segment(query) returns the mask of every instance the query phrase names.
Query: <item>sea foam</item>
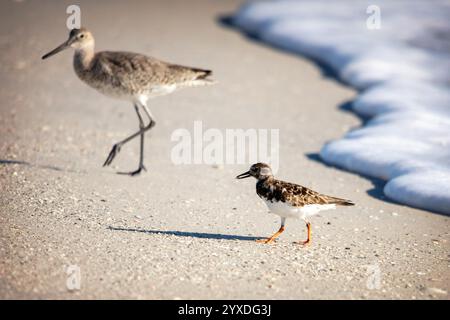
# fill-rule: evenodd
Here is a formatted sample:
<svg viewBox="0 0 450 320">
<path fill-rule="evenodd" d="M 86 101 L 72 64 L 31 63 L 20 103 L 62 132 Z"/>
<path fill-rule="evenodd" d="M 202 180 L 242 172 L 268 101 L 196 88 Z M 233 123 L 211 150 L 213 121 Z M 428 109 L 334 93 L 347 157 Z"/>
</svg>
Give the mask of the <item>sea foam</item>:
<svg viewBox="0 0 450 320">
<path fill-rule="evenodd" d="M 404 204 L 450 215 L 450 1 L 377 1 L 375 10 L 380 12 L 380 29 L 373 29 L 370 23 L 374 12 L 369 1 L 320 1 L 280 0 L 247 3 L 234 16 L 232 21 L 235 26 L 267 43 L 311 58 L 331 68 L 340 80 L 358 90 L 359 94 L 351 105 L 352 110 L 365 120 L 362 127 L 349 132 L 342 138 L 326 144 L 319 153 L 325 162 L 362 174 L 383 179 L 387 182 L 383 191 L 388 198 Z"/>
</svg>

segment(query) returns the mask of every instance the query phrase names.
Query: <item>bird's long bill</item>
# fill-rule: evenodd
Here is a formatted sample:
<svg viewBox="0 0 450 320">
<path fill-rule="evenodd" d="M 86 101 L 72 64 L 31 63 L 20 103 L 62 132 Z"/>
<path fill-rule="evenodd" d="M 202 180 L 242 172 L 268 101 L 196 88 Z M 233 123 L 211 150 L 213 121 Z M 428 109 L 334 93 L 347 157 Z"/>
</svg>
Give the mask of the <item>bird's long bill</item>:
<svg viewBox="0 0 450 320">
<path fill-rule="evenodd" d="M 54 55 L 62 51 L 70 46 L 70 40 L 66 41 L 62 44 L 56 48 L 49 52 L 43 56 L 42 55 L 42 59 L 45 59 Z"/>
<path fill-rule="evenodd" d="M 250 173 L 250 171 L 248 171 L 246 172 L 241 174 L 236 177 L 236 179 L 242 179 L 247 178 L 251 176 Z"/>
</svg>

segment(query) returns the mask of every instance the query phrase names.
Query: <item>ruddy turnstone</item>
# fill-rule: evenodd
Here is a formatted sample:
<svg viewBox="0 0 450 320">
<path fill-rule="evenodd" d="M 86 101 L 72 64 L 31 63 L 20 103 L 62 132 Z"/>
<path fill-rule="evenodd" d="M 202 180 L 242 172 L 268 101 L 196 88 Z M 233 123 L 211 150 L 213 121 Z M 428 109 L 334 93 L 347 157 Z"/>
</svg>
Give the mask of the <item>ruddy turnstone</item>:
<svg viewBox="0 0 450 320">
<path fill-rule="evenodd" d="M 273 242 L 285 229 L 285 222 L 287 218 L 300 218 L 305 221 L 307 228 L 307 240 L 298 242 L 299 244 L 306 245 L 311 242 L 311 224 L 306 219 L 311 216 L 316 214 L 321 211 L 325 210 L 334 209 L 338 206 L 354 206 L 352 201 L 321 194 L 308 188 L 295 184 L 275 179 L 272 173 L 270 166 L 264 163 L 257 163 L 251 166 L 250 170 L 237 176 L 237 179 L 247 178 L 252 176 L 258 180 L 256 184 L 256 191 L 258 195 L 266 204 L 271 212 L 281 217 L 281 227 L 277 232 L 267 239 L 257 240 L 258 242 L 269 243 Z"/>
</svg>

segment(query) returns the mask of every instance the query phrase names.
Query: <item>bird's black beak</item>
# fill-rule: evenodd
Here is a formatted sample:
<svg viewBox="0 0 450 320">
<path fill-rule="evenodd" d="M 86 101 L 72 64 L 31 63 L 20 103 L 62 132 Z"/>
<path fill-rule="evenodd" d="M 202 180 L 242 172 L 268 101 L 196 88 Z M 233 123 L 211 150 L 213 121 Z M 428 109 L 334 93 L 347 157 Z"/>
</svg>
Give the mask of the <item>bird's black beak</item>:
<svg viewBox="0 0 450 320">
<path fill-rule="evenodd" d="M 42 55 L 42 59 L 45 59 L 54 55 L 68 48 L 72 43 L 73 42 L 72 39 L 69 39 L 59 46 L 46 54 L 43 57 Z"/>
<path fill-rule="evenodd" d="M 248 171 L 246 172 L 241 174 L 236 177 L 236 179 L 242 179 L 247 178 L 251 176 L 250 171 Z"/>
</svg>

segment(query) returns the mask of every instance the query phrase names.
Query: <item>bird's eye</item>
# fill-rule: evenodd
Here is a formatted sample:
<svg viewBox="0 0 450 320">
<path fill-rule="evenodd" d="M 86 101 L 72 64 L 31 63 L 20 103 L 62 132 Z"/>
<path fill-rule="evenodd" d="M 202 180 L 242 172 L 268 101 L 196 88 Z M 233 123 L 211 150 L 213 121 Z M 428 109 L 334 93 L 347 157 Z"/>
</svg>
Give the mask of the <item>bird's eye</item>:
<svg viewBox="0 0 450 320">
<path fill-rule="evenodd" d="M 81 34 L 79 37 L 82 39 L 83 37 L 84 39 L 84 34 Z"/>
</svg>

